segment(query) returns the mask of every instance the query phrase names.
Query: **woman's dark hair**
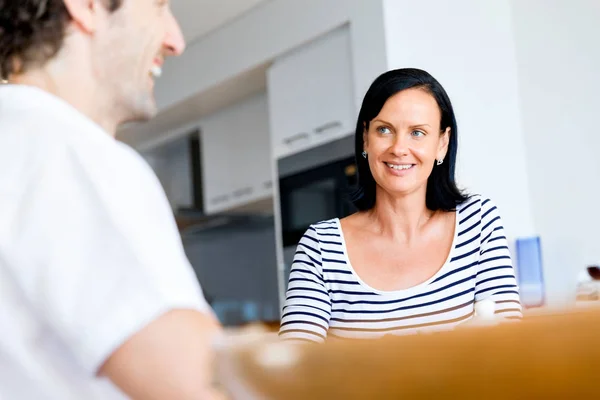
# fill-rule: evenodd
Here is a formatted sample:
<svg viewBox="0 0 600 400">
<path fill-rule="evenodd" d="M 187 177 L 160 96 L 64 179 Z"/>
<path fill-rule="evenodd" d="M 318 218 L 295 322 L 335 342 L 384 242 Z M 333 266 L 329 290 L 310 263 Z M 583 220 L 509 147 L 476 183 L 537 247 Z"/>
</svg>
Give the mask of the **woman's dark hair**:
<svg viewBox="0 0 600 400">
<path fill-rule="evenodd" d="M 367 160 L 362 155 L 364 148 L 364 140 L 363 133 L 369 129 L 370 122 L 378 115 L 388 99 L 394 95 L 404 90 L 414 88 L 425 90 L 434 97 L 441 111 L 440 127 L 442 131 L 449 127 L 450 131 L 448 150 L 443 163 L 434 167 L 428 179 L 426 191 L 426 207 L 430 210 L 454 211 L 457 205 L 469 198 L 457 188 L 455 181 L 455 169 L 458 141 L 458 133 L 456 119 L 451 102 L 445 90 L 438 81 L 425 71 L 413 68 L 407 68 L 388 71 L 379 76 L 371 85 L 364 98 L 357 121 L 355 135 L 355 154 L 358 171 L 358 185 L 351 199 L 355 207 L 362 211 L 374 208 L 376 197 L 376 183 L 373 177 Z"/>
<path fill-rule="evenodd" d="M 42 65 L 56 55 L 62 46 L 67 26 L 71 19 L 70 15 L 62 0 L 0 0 L 0 78 L 7 79 L 10 75 L 23 72 L 33 65 Z M 120 7 L 122 0 L 104 0 L 103 2 L 109 11 L 114 11 Z"/>
</svg>

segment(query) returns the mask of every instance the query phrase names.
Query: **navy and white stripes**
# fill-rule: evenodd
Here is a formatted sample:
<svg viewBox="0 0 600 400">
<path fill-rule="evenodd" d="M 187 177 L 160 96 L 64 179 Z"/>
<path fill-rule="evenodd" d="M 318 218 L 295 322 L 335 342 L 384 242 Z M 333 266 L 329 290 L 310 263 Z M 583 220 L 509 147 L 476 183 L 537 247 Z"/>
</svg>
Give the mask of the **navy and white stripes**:
<svg viewBox="0 0 600 400">
<path fill-rule="evenodd" d="M 447 263 L 428 281 L 405 290 L 387 292 L 374 290 L 362 282 L 350 265 L 339 220 L 335 219 L 314 224 L 307 231 L 298 245 L 291 271 L 280 331 L 281 338 L 322 342 L 328 337 L 347 338 L 373 338 L 388 334 L 406 334 L 430 330 L 449 329 L 473 317 L 474 302 L 491 297 L 496 303 L 496 315 L 517 320 L 522 316 L 518 290 L 510 255 L 500 216 L 494 204 L 488 199 L 475 196 L 457 208 L 457 226 L 455 240 Z"/>
</svg>

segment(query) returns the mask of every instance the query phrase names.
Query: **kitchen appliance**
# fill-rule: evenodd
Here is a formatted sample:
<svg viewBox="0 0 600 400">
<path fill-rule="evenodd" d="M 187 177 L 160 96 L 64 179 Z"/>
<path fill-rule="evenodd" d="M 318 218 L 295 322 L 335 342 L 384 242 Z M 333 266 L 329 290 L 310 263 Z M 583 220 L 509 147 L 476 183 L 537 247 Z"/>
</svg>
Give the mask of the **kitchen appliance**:
<svg viewBox="0 0 600 400">
<path fill-rule="evenodd" d="M 302 152 L 278 160 L 281 221 L 281 230 L 284 259 L 284 277 L 286 285 L 295 249 L 299 241 L 311 224 L 328 219 L 345 217 L 357 211 L 350 200 L 352 191 L 357 182 L 357 170 L 354 152 L 354 136 L 348 136 Z"/>
</svg>

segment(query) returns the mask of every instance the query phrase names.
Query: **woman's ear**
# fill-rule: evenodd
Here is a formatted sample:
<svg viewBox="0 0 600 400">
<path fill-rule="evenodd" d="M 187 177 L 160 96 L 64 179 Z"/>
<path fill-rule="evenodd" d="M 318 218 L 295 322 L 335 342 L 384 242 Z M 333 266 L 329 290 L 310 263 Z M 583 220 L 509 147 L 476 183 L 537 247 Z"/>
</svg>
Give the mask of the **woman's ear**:
<svg viewBox="0 0 600 400">
<path fill-rule="evenodd" d="M 444 160 L 448 150 L 450 137 L 451 133 L 451 129 L 449 126 L 440 136 L 440 140 L 438 148 L 437 157 L 438 160 Z"/>
<path fill-rule="evenodd" d="M 367 127 L 366 123 L 363 123 L 363 150 L 366 151 L 367 151 L 368 143 L 368 134 Z"/>
</svg>

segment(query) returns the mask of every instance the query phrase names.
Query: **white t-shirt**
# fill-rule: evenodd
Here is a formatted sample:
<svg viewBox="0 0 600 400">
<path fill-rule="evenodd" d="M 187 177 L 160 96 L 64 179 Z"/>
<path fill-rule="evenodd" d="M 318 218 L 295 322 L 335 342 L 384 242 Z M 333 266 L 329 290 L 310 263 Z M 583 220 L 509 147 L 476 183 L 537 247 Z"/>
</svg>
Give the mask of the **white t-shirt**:
<svg viewBox="0 0 600 400">
<path fill-rule="evenodd" d="M 95 376 L 98 369 L 110 354 L 132 335 L 160 315 L 173 308 L 194 309 L 211 313 L 195 275 L 185 255 L 173 216 L 164 192 L 152 170 L 134 150 L 114 139 L 88 118 L 57 97 L 36 88 L 19 85 L 0 85 L 0 399 L 112 399 L 125 397 L 109 381 Z"/>
</svg>

